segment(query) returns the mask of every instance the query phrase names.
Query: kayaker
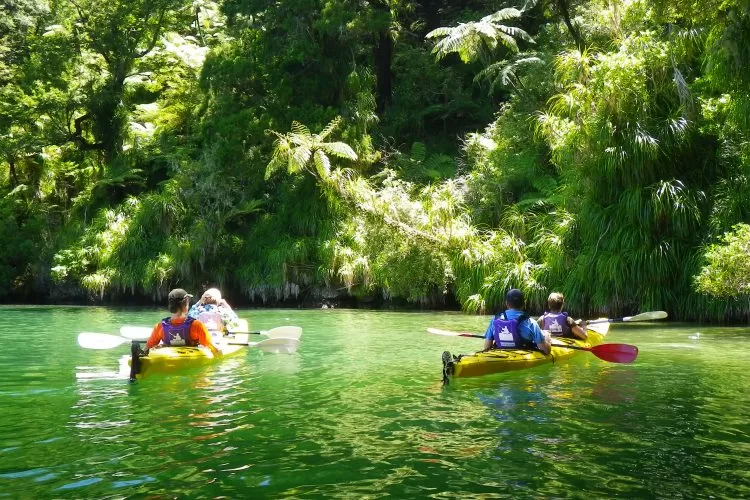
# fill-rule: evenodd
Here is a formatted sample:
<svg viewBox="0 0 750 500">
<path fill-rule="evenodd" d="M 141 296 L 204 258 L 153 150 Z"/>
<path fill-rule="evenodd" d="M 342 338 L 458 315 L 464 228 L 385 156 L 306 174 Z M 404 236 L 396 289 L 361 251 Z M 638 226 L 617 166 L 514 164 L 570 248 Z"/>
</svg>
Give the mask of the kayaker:
<svg viewBox="0 0 750 500">
<path fill-rule="evenodd" d="M 484 350 L 495 349 L 504 349 L 535 348 L 545 354 L 549 354 L 551 347 L 549 332 L 544 332 L 540 329 L 538 324 L 534 321 L 522 310 L 524 306 L 524 295 L 519 289 L 512 289 L 507 292 L 505 299 L 507 310 L 496 315 L 491 321 L 485 333 L 485 339 Z"/>
<path fill-rule="evenodd" d="M 562 293 L 554 292 L 549 295 L 547 302 L 548 308 L 548 312 L 538 318 L 537 322 L 539 327 L 550 332 L 551 336 L 572 337 L 583 340 L 587 339 L 586 325 L 585 321 L 580 320 L 577 322 L 566 313 L 562 311 L 564 303 L 564 297 Z"/>
<path fill-rule="evenodd" d="M 187 316 L 189 301 L 192 296 L 183 289 L 178 288 L 171 291 L 168 296 L 168 306 L 171 316 L 163 319 L 155 326 L 146 344 L 146 349 L 150 349 L 160 344 L 167 346 L 194 346 L 201 345 L 206 347 L 216 355 L 221 354 L 210 340 L 210 336 L 204 324 L 200 321 Z"/>
<path fill-rule="evenodd" d="M 205 291 L 201 297 L 189 310 L 188 316 L 197 320 L 203 314 L 218 314 L 223 324 L 223 330 L 232 329 L 237 327 L 239 323 L 239 318 L 225 299 L 223 299 L 220 291 L 216 288 L 210 288 Z"/>
</svg>

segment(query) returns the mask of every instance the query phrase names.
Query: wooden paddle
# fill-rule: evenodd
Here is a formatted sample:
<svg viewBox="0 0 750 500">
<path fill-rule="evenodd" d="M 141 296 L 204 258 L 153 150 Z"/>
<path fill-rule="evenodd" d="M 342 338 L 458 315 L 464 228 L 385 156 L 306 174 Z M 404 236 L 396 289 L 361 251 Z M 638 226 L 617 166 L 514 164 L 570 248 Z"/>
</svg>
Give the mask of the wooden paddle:
<svg viewBox="0 0 750 500">
<path fill-rule="evenodd" d="M 558 343 L 551 344 L 555 347 L 586 351 L 590 352 L 600 359 L 615 363 L 632 363 L 636 358 L 638 354 L 638 350 L 637 346 L 617 343 L 602 344 L 592 347 L 574 346 Z M 463 332 L 456 332 L 431 328 L 427 328 L 428 333 L 445 336 L 464 337 L 477 338 L 484 339 L 484 336 Z"/>
</svg>

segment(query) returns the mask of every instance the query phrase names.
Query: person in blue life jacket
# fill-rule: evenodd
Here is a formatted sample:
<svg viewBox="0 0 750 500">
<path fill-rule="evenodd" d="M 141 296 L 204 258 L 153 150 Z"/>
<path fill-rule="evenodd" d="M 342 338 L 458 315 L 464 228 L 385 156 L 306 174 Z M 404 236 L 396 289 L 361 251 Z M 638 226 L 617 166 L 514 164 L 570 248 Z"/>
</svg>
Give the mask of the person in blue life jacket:
<svg viewBox="0 0 750 500">
<path fill-rule="evenodd" d="M 587 340 L 586 322 L 581 320 L 577 322 L 568 316 L 567 312 L 562 312 L 564 301 L 564 297 L 562 293 L 554 292 L 549 295 L 547 303 L 548 311 L 537 319 L 538 326 L 544 330 L 549 331 L 552 337 L 566 337 L 577 338 L 583 340 Z"/>
<path fill-rule="evenodd" d="M 522 310 L 524 306 L 524 295 L 519 289 L 512 289 L 507 292 L 505 299 L 507 310 L 496 315 L 491 321 L 485 333 L 485 339 L 484 350 L 495 349 L 537 349 L 545 354 L 549 354 L 551 349 L 550 334 L 541 330 L 537 322 L 533 320 Z"/>
</svg>

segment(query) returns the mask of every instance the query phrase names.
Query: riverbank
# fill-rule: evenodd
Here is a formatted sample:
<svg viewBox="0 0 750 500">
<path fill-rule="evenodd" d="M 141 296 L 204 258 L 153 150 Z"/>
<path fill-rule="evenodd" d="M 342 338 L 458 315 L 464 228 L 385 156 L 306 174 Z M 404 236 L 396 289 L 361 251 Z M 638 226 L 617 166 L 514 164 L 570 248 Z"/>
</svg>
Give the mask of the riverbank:
<svg viewBox="0 0 750 500">
<path fill-rule="evenodd" d="M 223 294 L 233 307 L 270 309 L 275 308 L 300 309 L 332 308 L 387 310 L 413 310 L 462 311 L 461 306 L 453 294 L 440 294 L 418 303 L 410 302 L 402 298 L 386 298 L 381 294 L 358 297 L 347 294 L 345 289 L 337 290 L 322 288 L 312 288 L 294 295 L 278 298 L 272 291 L 264 297 L 255 297 L 251 299 L 244 293 L 232 289 L 222 288 Z M 164 306 L 168 290 L 162 291 L 161 296 L 111 292 L 101 297 L 82 288 L 68 287 L 52 287 L 48 294 L 31 294 L 20 297 L 10 296 L 0 303 L 7 305 L 51 305 L 100 306 Z M 198 296 L 211 285 L 198 288 L 186 288 L 196 296 Z"/>
<path fill-rule="evenodd" d="M 447 293 L 433 293 L 421 298 L 419 302 L 411 302 L 401 297 L 390 297 L 380 291 L 366 296 L 351 296 L 345 288 L 335 288 L 316 286 L 302 288 L 292 283 L 282 287 L 256 287 L 249 291 L 230 287 L 219 287 L 231 305 L 236 308 L 271 309 L 277 308 L 292 309 L 308 309 L 335 308 L 367 310 L 455 312 L 465 310 L 450 288 Z M 164 287 L 150 294 L 134 293 L 130 290 L 108 290 L 102 295 L 68 282 L 59 283 L 46 279 L 33 288 L 26 288 L 7 295 L 0 300 L 0 304 L 13 305 L 57 305 L 131 307 L 163 307 L 170 288 Z M 697 307 L 692 311 L 675 311 L 660 304 L 648 310 L 665 310 L 669 315 L 669 321 L 685 321 L 699 324 L 743 326 L 750 325 L 750 301 L 738 299 L 727 299 L 723 301 L 715 300 L 714 307 L 720 303 L 725 313 L 720 319 L 714 314 L 705 314 Z M 574 317 L 590 318 L 599 317 L 621 317 L 645 312 L 628 306 L 610 310 L 604 308 L 588 312 L 577 309 L 575 301 L 568 298 L 566 302 L 566 311 Z M 527 299 L 527 310 L 531 315 L 541 314 L 545 309 L 544 299 L 547 294 L 537 294 L 541 299 Z M 209 282 L 197 287 L 175 284 L 198 296 L 206 289 L 217 285 Z M 495 313 L 494 308 L 480 313 Z"/>
</svg>

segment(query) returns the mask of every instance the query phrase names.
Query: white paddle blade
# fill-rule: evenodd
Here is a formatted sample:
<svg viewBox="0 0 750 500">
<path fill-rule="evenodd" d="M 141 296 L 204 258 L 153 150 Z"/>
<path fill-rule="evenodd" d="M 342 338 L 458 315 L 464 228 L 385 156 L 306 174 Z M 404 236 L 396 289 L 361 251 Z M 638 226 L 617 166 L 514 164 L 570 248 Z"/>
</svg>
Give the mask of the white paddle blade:
<svg viewBox="0 0 750 500">
<path fill-rule="evenodd" d="M 623 320 L 624 322 L 645 321 L 655 320 L 667 318 L 668 314 L 664 311 L 652 311 L 639 314 L 634 316 L 628 317 L 624 317 Z"/>
<path fill-rule="evenodd" d="M 606 318 L 603 318 L 603 321 L 591 324 L 591 323 L 587 325 L 587 329 L 590 330 L 595 331 L 603 335 L 606 335 L 611 325 L 608 323 Z"/>
<path fill-rule="evenodd" d="M 283 353 L 290 354 L 296 352 L 300 340 L 292 338 L 272 338 L 262 341 L 248 344 L 248 345 L 257 347 L 268 353 Z"/>
<path fill-rule="evenodd" d="M 460 336 L 458 332 L 443 330 L 435 328 L 427 328 L 427 332 L 433 334 L 445 336 Z"/>
<path fill-rule="evenodd" d="M 78 344 L 82 347 L 88 349 L 97 349 L 101 350 L 114 348 L 130 341 L 129 340 L 121 337 L 107 334 L 90 332 L 81 332 L 78 337 Z"/>
<path fill-rule="evenodd" d="M 303 330 L 301 327 L 295 326 L 284 326 L 280 327 L 277 327 L 267 331 L 261 331 L 261 334 L 266 335 L 269 339 L 278 338 L 297 339 L 298 341 L 302 334 Z"/>
<path fill-rule="evenodd" d="M 126 325 L 120 328 L 120 334 L 127 339 L 134 340 L 148 340 L 151 334 L 153 329 L 149 327 L 129 326 Z"/>
</svg>

